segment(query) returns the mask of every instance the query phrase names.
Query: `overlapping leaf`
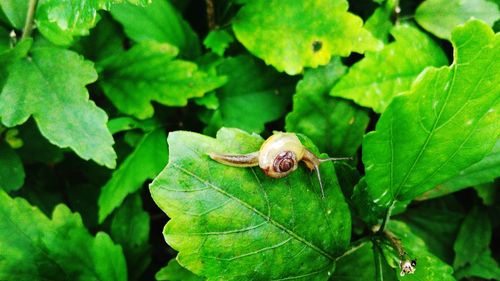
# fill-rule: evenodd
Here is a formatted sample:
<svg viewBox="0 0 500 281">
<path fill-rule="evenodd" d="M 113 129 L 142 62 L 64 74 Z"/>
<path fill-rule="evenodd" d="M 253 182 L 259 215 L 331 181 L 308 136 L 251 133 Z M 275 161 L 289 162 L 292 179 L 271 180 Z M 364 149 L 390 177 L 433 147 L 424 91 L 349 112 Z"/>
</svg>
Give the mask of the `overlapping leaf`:
<svg viewBox="0 0 500 281">
<path fill-rule="evenodd" d="M 312 139 L 318 146 L 320 150 L 336 156 L 353 156 L 361 144 L 363 135 L 369 120 L 368 112 L 348 101 L 338 98 L 329 97 L 328 93 L 331 88 L 345 72 L 346 68 L 341 63 L 339 59 L 335 59 L 327 65 L 316 69 L 311 69 L 306 71 L 303 79 L 298 83 L 296 93 L 294 96 L 293 109 L 286 117 L 286 130 L 292 132 L 303 133 Z"/>
<path fill-rule="evenodd" d="M 60 147 L 69 147 L 84 159 L 91 159 L 102 165 L 113 168 L 115 164 L 116 155 L 112 147 L 113 139 L 106 126 L 107 118 L 106 113 L 89 100 L 85 85 L 93 82 L 98 78 L 93 65 L 74 52 L 52 47 L 39 47 L 31 50 L 31 57 L 18 60 L 9 67 L 9 76 L 0 95 L 0 114 L 3 124 L 10 127 L 24 123 L 30 116 L 34 118 L 42 134 L 52 143 Z"/>
<path fill-rule="evenodd" d="M 113 174 L 111 178 L 102 189 L 98 200 L 99 208 L 99 222 L 103 222 L 106 217 L 116 208 L 122 203 L 126 196 L 138 190 L 144 183 L 148 179 L 154 178 L 166 164 L 168 158 L 168 154 L 165 134 L 162 130 L 158 129 L 144 136 L 135 149 L 125 160 Z"/>
<path fill-rule="evenodd" d="M 148 42 L 138 44 L 126 52 L 118 54 L 102 61 L 98 65 L 102 70 L 102 78 L 100 82 L 106 95 L 120 111 L 135 116 L 140 119 L 145 119 L 152 116 L 154 111 L 151 101 L 155 101 L 168 106 L 185 106 L 189 98 L 199 97 L 225 83 L 225 78 L 212 75 L 199 70 L 197 65 L 191 62 L 174 59 L 178 52 L 177 48 L 165 43 Z"/>
<path fill-rule="evenodd" d="M 112 4 L 117 3 L 128 2 L 136 4 L 146 5 L 150 0 L 62 0 L 40 0 L 37 6 L 35 20 L 37 27 L 44 36 L 52 42 L 58 45 L 70 45 L 73 41 L 75 36 L 79 36 L 88 35 L 90 29 L 94 27 L 99 19 L 98 12 L 101 9 L 108 9 Z"/>
<path fill-rule="evenodd" d="M 425 68 L 429 66 L 440 66 L 446 64 L 447 60 L 445 54 L 433 40 L 425 34 L 414 27 L 407 25 L 397 25 L 391 32 L 396 41 L 387 45 L 379 52 L 371 52 L 367 53 L 365 58 L 351 67 L 348 74 L 341 78 L 331 91 L 331 95 L 350 99 L 363 106 L 372 108 L 376 112 L 383 112 L 395 96 L 400 93 L 409 89 L 412 83 L 421 72 Z"/>
<path fill-rule="evenodd" d="M 363 143 L 363 161 L 365 165 L 369 196 L 377 205 L 387 207 L 395 200 L 409 200 L 458 174 L 462 170 L 485 157 L 492 149 L 500 132 L 499 116 L 500 104 L 500 85 L 495 82 L 500 73 L 500 58 L 499 39 L 487 25 L 479 21 L 474 20 L 456 29 L 451 37 L 455 48 L 455 61 L 451 66 L 438 69 L 430 69 L 422 75 L 407 94 L 395 98 L 378 122 L 376 131 L 367 135 Z"/>
<path fill-rule="evenodd" d="M 10 191 L 19 189 L 24 183 L 25 173 L 23 165 L 20 158 L 16 152 L 6 143 L 0 139 L 0 188 L 8 192 Z"/>
<path fill-rule="evenodd" d="M 205 276 L 210 280 L 288 279 L 326 280 L 333 269 L 333 260 L 344 252 L 350 236 L 350 215 L 337 182 L 331 162 L 322 165 L 323 182 L 326 187 L 326 199 L 321 199 L 317 177 L 302 167 L 284 179 L 271 179 L 258 169 L 229 167 L 215 162 L 206 155 L 210 152 L 231 153 L 245 153 L 257 150 L 262 142 L 262 138 L 233 129 L 221 129 L 216 139 L 189 132 L 174 132 L 169 134 L 169 164 L 150 186 L 151 193 L 156 203 L 171 218 L 164 231 L 166 241 L 175 249 L 179 251 L 178 260 L 180 264 L 197 274 Z"/>
<path fill-rule="evenodd" d="M 292 93 L 293 81 L 275 71 L 271 68 L 267 67 L 248 56 L 240 56 L 226 59 L 218 68 L 219 75 L 225 75 L 228 79 L 228 83 L 216 91 L 219 99 L 219 108 L 218 113 L 221 119 L 220 126 L 241 128 L 249 132 L 263 132 L 265 123 L 276 120 L 284 114 Z"/>
<path fill-rule="evenodd" d="M 126 4 L 114 5 L 111 11 L 114 18 L 123 25 L 126 34 L 132 39 L 137 42 L 144 42 L 155 41 L 161 43 L 168 43 L 179 48 L 181 57 L 193 59 L 200 54 L 200 45 L 197 35 L 174 7 L 168 0 L 156 0 L 146 7 L 142 7 Z"/>
<path fill-rule="evenodd" d="M 41 211 L 29 204 L 22 198 L 13 199 L 0 189 L 0 279 L 5 280 L 114 280 L 127 280 L 127 271 L 124 257 L 121 248 L 113 243 L 107 234 L 100 232 L 94 237 L 85 229 L 79 215 L 73 213 L 64 205 L 58 205 L 53 212 L 52 219 L 47 218 Z"/>
<path fill-rule="evenodd" d="M 362 27 L 363 23 L 361 19 L 353 14 L 347 12 L 348 4 L 346 0 L 294 1 L 275 0 L 277 1 L 256 0 L 249 2 L 242 8 L 233 22 L 233 29 L 238 40 L 252 53 L 277 69 L 292 75 L 302 72 L 304 67 L 314 67 L 327 64 L 333 56 L 347 56 L 352 52 L 362 53 L 367 50 L 375 50 L 381 47 L 381 43 Z"/>
<path fill-rule="evenodd" d="M 25 23 L 26 14 L 27 14 L 29 0 L 0 0 L 0 8 L 2 9 L 12 26 L 20 31 L 22 29 Z"/>
<path fill-rule="evenodd" d="M 415 13 L 415 18 L 418 23 L 427 30 L 437 36 L 444 39 L 450 39 L 453 30 L 456 26 L 464 23 L 471 18 L 479 19 L 491 26 L 500 18 L 500 14 L 498 4 L 492 1 L 482 0 L 425 0 L 417 9 Z"/>
<path fill-rule="evenodd" d="M 176 259 L 171 259 L 168 264 L 168 265 L 164 267 L 156 273 L 155 278 L 158 281 L 202 281 L 206 279 L 201 277 L 200 277 L 191 272 L 179 265 Z"/>
</svg>

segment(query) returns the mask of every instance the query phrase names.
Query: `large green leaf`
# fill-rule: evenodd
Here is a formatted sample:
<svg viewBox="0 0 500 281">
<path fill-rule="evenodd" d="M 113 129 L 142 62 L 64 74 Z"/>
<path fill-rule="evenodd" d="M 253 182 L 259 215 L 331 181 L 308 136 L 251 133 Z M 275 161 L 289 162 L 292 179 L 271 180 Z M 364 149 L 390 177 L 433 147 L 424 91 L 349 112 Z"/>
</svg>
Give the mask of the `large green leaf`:
<svg viewBox="0 0 500 281">
<path fill-rule="evenodd" d="M 419 196 L 419 199 L 429 199 L 449 194 L 463 189 L 469 187 L 492 182 L 497 178 L 500 177 L 500 140 L 497 141 L 492 151 L 480 161 L 460 171 L 459 174 L 452 178 Z"/>
<path fill-rule="evenodd" d="M 107 234 L 100 232 L 94 237 L 85 229 L 79 215 L 70 211 L 65 205 L 59 205 L 53 210 L 52 219 L 47 218 L 40 210 L 28 204 L 26 200 L 19 198 L 13 199 L 0 189 L 0 279 L 5 280 L 86 280 L 127 280 L 127 271 L 124 257 L 121 248 L 113 243 Z"/>
<path fill-rule="evenodd" d="M 396 0 L 388 0 L 384 3 L 380 5 L 367 20 L 365 24 L 365 28 L 369 31 L 378 39 L 386 43 L 388 42 L 390 32 L 393 28 L 392 17 L 393 19 L 396 4 Z"/>
<path fill-rule="evenodd" d="M 25 24 L 25 20 L 27 13 L 29 0 L 0 0 L 0 6 L 3 11 L 11 24 L 15 29 L 21 30 Z"/>
<path fill-rule="evenodd" d="M 368 52 L 363 60 L 351 67 L 348 74 L 341 78 L 331 91 L 331 95 L 350 99 L 363 106 L 372 108 L 376 112 L 383 112 L 393 99 L 393 97 L 402 92 L 408 90 L 415 79 L 427 66 L 439 66 L 447 64 L 447 59 L 444 53 L 436 43 L 428 36 L 414 27 L 405 24 L 396 26 L 391 32 L 396 41 L 388 44 L 379 52 Z"/>
<path fill-rule="evenodd" d="M 123 25 L 126 34 L 132 39 L 137 42 L 154 41 L 162 43 L 168 43 L 179 48 L 182 57 L 190 58 L 194 58 L 200 54 L 200 44 L 196 34 L 171 3 L 167 0 L 155 0 L 149 5 L 145 7 L 134 6 L 129 4 L 114 5 L 111 10 L 113 17 Z"/>
<path fill-rule="evenodd" d="M 276 120 L 284 114 L 289 103 L 293 85 L 292 80 L 279 74 L 273 69 L 268 67 L 248 56 L 239 56 L 226 59 L 218 68 L 219 75 L 224 75 L 228 77 L 228 83 L 222 87 L 216 92 L 219 99 L 219 110 L 222 121 L 219 125 L 227 127 L 235 127 L 240 128 L 249 132 L 263 132 L 265 123 Z"/>
<path fill-rule="evenodd" d="M 255 0 L 248 3 L 243 7 L 233 21 L 233 29 L 238 40 L 252 53 L 277 69 L 292 75 L 302 72 L 304 67 L 314 67 L 327 64 L 333 56 L 348 56 L 352 51 L 362 53 L 366 50 L 375 50 L 381 47 L 381 43 L 362 27 L 363 23 L 360 18 L 348 12 L 348 3 L 344 0 L 326 0 L 314 1 L 300 0 L 294 1 L 276 0 L 272 1 L 262 0 Z"/>
<path fill-rule="evenodd" d="M 313 140 L 321 150 L 335 156 L 350 156 L 354 155 L 360 145 L 369 120 L 368 112 L 348 101 L 338 98 L 333 98 L 327 95 L 330 89 L 346 71 L 346 67 L 341 64 L 340 60 L 336 58 L 326 66 L 315 69 L 310 69 L 305 72 L 304 77 L 297 85 L 296 93 L 293 98 L 293 110 L 286 116 L 286 130 L 305 134 Z"/>
<path fill-rule="evenodd" d="M 154 178 L 166 164 L 168 157 L 168 151 L 165 133 L 159 129 L 145 135 L 135 149 L 125 160 L 113 174 L 111 178 L 102 189 L 98 200 L 99 208 L 99 222 L 103 222 L 106 217 L 116 208 L 122 203 L 126 196 L 138 190 L 144 183 L 148 179 Z"/>
<path fill-rule="evenodd" d="M 197 65 L 191 62 L 173 59 L 177 54 L 177 49 L 169 44 L 163 43 L 148 42 L 138 44 L 126 52 L 120 53 L 101 61 L 98 65 L 102 70 L 101 84 L 106 95 L 120 111 L 144 119 L 151 117 L 155 113 L 151 102 L 155 101 L 168 106 L 185 106 L 190 98 L 199 97 L 225 83 L 225 78 L 212 75 L 199 70 Z"/>
<path fill-rule="evenodd" d="M 455 48 L 455 61 L 451 66 L 438 69 L 428 69 L 414 84 L 409 92 L 404 95 L 396 97 L 380 118 L 375 131 L 366 136 L 363 143 L 363 159 L 366 169 L 366 180 L 368 184 L 368 195 L 376 204 L 385 208 L 395 201 L 410 200 L 454 176 L 462 170 L 485 157 L 492 149 L 500 132 L 500 119 L 498 113 L 500 109 L 500 84 L 495 82 L 500 73 L 500 40 L 487 25 L 479 21 L 474 20 L 456 29 L 451 37 Z"/>
<path fill-rule="evenodd" d="M 93 82 L 98 78 L 91 62 L 83 60 L 81 56 L 71 51 L 50 47 L 39 47 L 31 50 L 31 57 L 20 60 L 10 66 L 8 79 L 0 95 L 0 114 L 3 124 L 10 127 L 24 123 L 30 116 L 34 117 L 42 134 L 52 143 L 60 147 L 69 147 L 84 159 L 91 159 L 102 165 L 113 168 L 115 164 L 116 155 L 112 146 L 114 142 L 112 137 L 106 126 L 107 118 L 106 113 L 89 100 L 85 85 Z"/>
<path fill-rule="evenodd" d="M 63 0 L 40 0 L 37 6 L 35 17 L 36 26 L 44 36 L 52 42 L 58 45 L 71 45 L 75 36 L 89 35 L 89 29 L 93 28 L 99 19 L 98 10 L 109 8 L 111 4 L 125 2 L 146 5 L 151 0 Z"/>
<path fill-rule="evenodd" d="M 340 256 L 348 245 L 350 234 L 350 214 L 335 176 L 333 164 L 324 162 L 321 170 L 327 198 L 322 199 L 317 178 L 303 166 L 285 178 L 275 179 L 266 176 L 260 169 L 231 167 L 217 163 L 208 157 L 208 152 L 233 153 L 246 153 L 258 150 L 262 142 L 262 138 L 234 129 L 221 129 L 216 139 L 189 132 L 174 132 L 169 135 L 169 164 L 149 187 L 156 203 L 171 218 L 164 231 L 165 239 L 172 247 L 180 252 L 178 258 L 179 263 L 195 273 L 206 277 L 210 280 L 302 279 L 307 280 L 326 280 L 333 269 L 335 257 Z"/>
<path fill-rule="evenodd" d="M 24 182 L 25 174 L 24 168 L 20 158 L 16 152 L 6 143 L 0 138 L 0 188 L 8 192 L 21 188 Z"/>
<path fill-rule="evenodd" d="M 465 266 L 455 271 L 455 275 L 457 279 L 461 280 L 462 278 L 469 277 L 478 277 L 483 278 L 489 280 L 500 280 L 500 268 L 498 263 L 492 256 L 491 250 L 487 249 L 486 251 L 482 253 L 474 263 Z"/>
<path fill-rule="evenodd" d="M 426 0 L 416 9 L 415 18 L 418 23 L 427 30 L 437 36 L 444 39 L 450 39 L 453 30 L 456 26 L 464 23 L 471 18 L 479 19 L 485 21 L 488 25 L 493 26 L 493 23 L 500 18 L 500 13 L 497 4 L 493 3 L 493 1 L 481 0 Z"/>
<path fill-rule="evenodd" d="M 333 281 L 359 281 L 374 280 L 375 276 L 375 265 L 371 242 L 364 242 L 363 244 L 357 245 L 344 254 L 336 263 L 335 269 L 330 280 Z"/>
</svg>

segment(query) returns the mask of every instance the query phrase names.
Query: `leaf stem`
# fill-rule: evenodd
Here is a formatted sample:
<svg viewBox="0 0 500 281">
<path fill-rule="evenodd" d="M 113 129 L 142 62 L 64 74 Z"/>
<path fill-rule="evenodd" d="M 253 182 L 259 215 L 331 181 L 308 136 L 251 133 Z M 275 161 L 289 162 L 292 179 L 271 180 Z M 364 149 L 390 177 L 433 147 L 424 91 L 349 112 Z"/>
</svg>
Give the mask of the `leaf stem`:
<svg viewBox="0 0 500 281">
<path fill-rule="evenodd" d="M 23 29 L 23 33 L 21 39 L 22 40 L 29 38 L 31 34 L 33 27 L 33 21 L 37 3 L 37 0 L 30 0 L 28 6 L 27 14 L 25 24 Z"/>
<path fill-rule="evenodd" d="M 381 234 L 383 233 L 385 228 L 387 224 L 390 219 L 390 217 L 396 201 L 394 199 L 391 204 L 389 208 L 388 208 L 384 217 L 381 225 L 377 233 Z"/>
<path fill-rule="evenodd" d="M 206 0 L 206 6 L 207 20 L 209 31 L 213 30 L 216 28 L 215 17 L 215 10 L 213 0 Z"/>
</svg>

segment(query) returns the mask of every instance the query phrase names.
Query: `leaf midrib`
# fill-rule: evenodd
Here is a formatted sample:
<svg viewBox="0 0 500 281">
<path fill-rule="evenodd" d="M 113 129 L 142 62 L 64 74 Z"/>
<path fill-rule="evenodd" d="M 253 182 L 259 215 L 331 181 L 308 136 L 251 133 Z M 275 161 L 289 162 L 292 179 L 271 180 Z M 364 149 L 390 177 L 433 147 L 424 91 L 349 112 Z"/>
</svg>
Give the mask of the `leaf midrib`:
<svg viewBox="0 0 500 281">
<path fill-rule="evenodd" d="M 190 171 L 185 169 L 179 166 L 174 163 L 170 163 L 172 167 L 186 174 L 211 187 L 216 191 L 236 201 L 240 204 L 261 217 L 276 227 L 284 231 L 298 241 L 302 243 L 324 256 L 333 261 L 335 260 L 333 256 L 318 247 L 288 228 L 253 207 L 248 203 L 242 200 L 230 193 L 215 185 L 210 182 L 203 179 L 198 176 Z"/>
</svg>

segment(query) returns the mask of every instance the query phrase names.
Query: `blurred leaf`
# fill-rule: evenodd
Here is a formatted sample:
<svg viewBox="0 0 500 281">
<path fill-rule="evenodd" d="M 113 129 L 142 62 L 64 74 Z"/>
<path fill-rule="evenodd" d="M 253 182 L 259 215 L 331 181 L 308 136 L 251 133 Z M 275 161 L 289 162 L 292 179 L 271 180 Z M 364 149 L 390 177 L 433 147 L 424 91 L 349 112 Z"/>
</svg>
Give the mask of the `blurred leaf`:
<svg viewBox="0 0 500 281">
<path fill-rule="evenodd" d="M 18 30 L 22 30 L 25 23 L 28 7 L 29 0 L 0 0 L 0 6 L 3 11 L 11 24 L 14 28 Z"/>
<path fill-rule="evenodd" d="M 500 50 L 498 38 L 487 25 L 478 21 L 470 21 L 469 23 L 456 29 L 453 35 L 456 56 L 455 61 L 451 66 L 438 69 L 428 69 L 412 87 L 412 90 L 404 95 L 396 97 L 378 121 L 376 131 L 369 133 L 363 140 L 363 161 L 366 168 L 366 177 L 369 199 L 382 208 L 388 208 L 395 201 L 410 200 L 452 177 L 469 166 L 485 157 L 492 149 L 500 132 L 499 103 L 500 84 L 493 82 L 500 74 L 500 64 L 496 63 L 499 59 Z"/>
<path fill-rule="evenodd" d="M 135 129 L 140 129 L 146 132 L 152 131 L 156 128 L 161 127 L 157 120 L 153 119 L 139 120 L 129 117 L 118 117 L 113 119 L 109 120 L 108 125 L 109 131 L 113 134 L 124 131 L 127 131 Z"/>
<path fill-rule="evenodd" d="M 490 219 L 485 209 L 480 207 L 474 207 L 465 218 L 463 222 L 453 247 L 456 255 L 453 264 L 454 268 L 458 269 L 469 263 L 474 263 L 489 247 L 492 236 L 492 228 Z"/>
<path fill-rule="evenodd" d="M 396 95 L 409 89 L 413 82 L 422 71 L 429 66 L 441 66 L 447 63 L 446 56 L 439 46 L 435 43 L 425 33 L 421 32 L 416 28 L 408 25 L 397 25 L 391 32 L 396 41 L 387 45 L 379 52 L 368 52 L 364 59 L 352 66 L 347 74 L 340 79 L 331 90 L 330 94 L 336 96 L 354 100 L 357 104 L 371 108 L 376 112 L 380 113 L 384 111 Z"/>
<path fill-rule="evenodd" d="M 2 53 L 10 48 L 10 38 L 8 30 L 1 26 L 0 27 L 0 53 Z M 1 13 L 1 8 L 0 11 Z"/>
<path fill-rule="evenodd" d="M 445 197 L 441 199 L 423 202 L 416 206 L 410 208 L 405 212 L 396 218 L 402 221 L 409 227 L 413 233 L 421 238 L 425 243 L 429 251 L 447 263 L 451 265 L 455 254 L 453 250 L 453 244 L 457 235 L 464 217 L 465 213 L 460 203 L 456 201 L 453 197 Z"/>
<path fill-rule="evenodd" d="M 149 0 L 133 0 L 129 1 L 123 0 L 94 0 L 90 1 L 84 0 L 40 0 L 37 6 L 35 17 L 35 22 L 38 29 L 48 40 L 55 44 L 66 46 L 70 45 L 73 41 L 75 36 L 89 35 L 89 30 L 95 26 L 99 19 L 98 10 L 103 9 L 107 9 L 111 4 L 116 3 L 129 2 L 144 5 L 151 1 Z"/>
<path fill-rule="evenodd" d="M 167 266 L 163 267 L 161 270 L 156 273 L 155 278 L 158 281 L 202 281 L 206 279 L 198 276 L 179 265 L 176 259 L 171 259 Z"/>
<path fill-rule="evenodd" d="M 302 166 L 286 178 L 276 179 L 268 177 L 260 170 L 253 168 L 239 168 L 222 165 L 208 158 L 207 152 L 229 153 L 246 153 L 258 150 L 262 142 L 262 138 L 234 129 L 221 129 L 216 139 L 189 132 L 174 132 L 169 135 L 169 164 L 149 187 L 156 203 L 171 218 L 164 231 L 165 239 L 172 247 L 180 252 L 177 258 L 180 264 L 197 274 L 211 278 L 227 280 L 253 279 L 306 278 L 310 280 L 325 280 L 332 271 L 335 258 L 341 255 L 347 247 L 350 235 L 350 215 L 336 179 L 332 163 L 323 163 L 321 171 L 327 199 L 321 199 L 317 178 Z"/>
<path fill-rule="evenodd" d="M 62 150 L 56 146 L 50 143 L 47 139 L 42 136 L 33 119 L 29 119 L 23 126 L 19 126 L 20 133 L 20 137 L 23 141 L 23 145 L 18 151 L 24 163 L 30 164 L 38 162 L 52 164 L 59 162 L 63 159 L 64 155 Z"/>
<path fill-rule="evenodd" d="M 219 56 L 223 56 L 225 51 L 229 45 L 233 42 L 234 42 L 234 37 L 228 32 L 224 30 L 214 30 L 209 32 L 209 33 L 203 42 L 204 45 L 213 52 L 219 55 Z"/>
<path fill-rule="evenodd" d="M 463 24 L 472 18 L 479 19 L 486 22 L 489 26 L 493 26 L 493 23 L 500 18 L 500 14 L 497 4 L 484 0 L 425 0 L 417 9 L 415 15 L 416 21 L 424 28 L 438 37 L 445 39 L 450 39 L 452 36 L 452 30 L 458 25 Z"/>
<path fill-rule="evenodd" d="M 150 117 L 155 113 L 151 102 L 155 101 L 168 106 L 185 106 L 190 98 L 202 96 L 206 93 L 224 84 L 226 79 L 222 77 L 213 76 L 199 70 L 197 65 L 191 62 L 173 59 L 177 54 L 177 49 L 169 44 L 149 42 L 138 44 L 126 52 L 118 54 L 100 62 L 98 65 L 102 70 L 101 84 L 106 95 L 121 112 L 135 116 L 140 119 L 145 119 Z"/>
<path fill-rule="evenodd" d="M 121 27 L 117 22 L 113 20 L 109 14 L 104 14 L 94 29 L 92 29 L 89 36 L 82 37 L 76 46 L 72 46 L 75 48 L 87 58 L 93 61 L 100 61 L 119 53 L 124 50 L 124 36 L 122 31 L 121 33 Z"/>
<path fill-rule="evenodd" d="M 25 173 L 23 165 L 20 158 L 16 152 L 6 143 L 0 138 L 0 188 L 7 192 L 13 191 L 18 189 L 22 187 L 24 183 Z"/>
<path fill-rule="evenodd" d="M 490 183 L 486 184 L 483 184 L 474 186 L 474 188 L 478 196 L 481 198 L 484 205 L 489 206 L 493 205 L 495 200 L 496 195 L 498 191 L 498 187 L 497 185 L 496 187 L 494 183 Z"/>
<path fill-rule="evenodd" d="M 94 238 L 84 227 L 79 215 L 71 212 L 65 205 L 59 205 L 55 208 L 51 220 L 36 208 L 31 206 L 22 198 L 12 199 L 0 189 L 0 250 L 0 279 L 11 280 L 14 276 L 16 280 L 127 280 L 127 273 L 125 261 L 121 248 L 113 243 L 107 234 L 99 232 Z"/>
<path fill-rule="evenodd" d="M 99 222 L 102 223 L 107 216 L 116 208 L 121 205 L 126 196 L 140 189 L 146 180 L 154 178 L 166 164 L 168 157 L 168 148 L 165 134 L 162 129 L 158 129 L 145 135 L 132 153 L 130 154 L 113 174 L 111 178 L 102 189 L 98 200 L 99 210 Z"/>
<path fill-rule="evenodd" d="M 111 10 L 111 13 L 116 20 L 122 24 L 128 37 L 137 42 L 146 42 L 155 41 L 161 43 L 168 43 L 179 48 L 182 57 L 187 58 L 196 58 L 200 53 L 200 44 L 197 35 L 168 0 L 155 0 L 149 5 L 145 7 L 134 6 L 129 4 L 114 5 Z"/>
<path fill-rule="evenodd" d="M 369 118 L 367 111 L 358 107 L 350 102 L 342 99 L 329 97 L 328 93 L 331 88 L 346 71 L 346 67 L 341 64 L 340 60 L 336 58 L 331 61 L 328 65 L 314 69 L 306 70 L 304 77 L 297 85 L 297 89 L 293 99 L 294 101 L 293 111 L 288 114 L 286 120 L 286 130 L 292 132 L 302 133 L 308 136 L 317 144 L 321 151 L 324 151 L 333 156 L 353 156 L 361 144 L 364 132 L 368 124 Z"/>
<path fill-rule="evenodd" d="M 434 198 L 452 193 L 468 187 L 474 186 L 494 181 L 496 178 L 500 177 L 500 139 L 498 139 L 492 151 L 481 160 L 466 168 L 461 171 L 454 177 L 426 192 L 419 197 L 421 200 Z"/>
<path fill-rule="evenodd" d="M 454 281 L 455 279 L 452 274 L 454 269 L 429 252 L 425 243 L 419 236 L 415 235 L 407 225 L 399 221 L 391 220 L 388 225 L 390 231 L 391 231 L 400 239 L 405 250 L 410 257 L 417 260 L 417 264 L 415 273 L 402 276 L 398 273 L 397 276 L 399 280 L 406 281 L 433 281 L 437 280 L 446 281 Z"/>
<path fill-rule="evenodd" d="M 300 74 L 305 66 L 315 68 L 320 65 L 325 65 L 330 61 L 332 56 L 347 56 L 352 52 L 362 53 L 367 50 L 376 50 L 382 47 L 381 42 L 374 38 L 367 30 L 362 27 L 363 22 L 359 17 L 348 12 L 348 3 L 344 0 L 323 0 L 311 2 L 306 0 L 292 1 L 277 1 L 255 0 L 247 3 L 239 12 L 233 22 L 233 27 L 236 37 L 251 53 L 264 60 L 266 64 L 273 65 L 279 72 L 284 71 L 291 75 Z"/>
<path fill-rule="evenodd" d="M 372 33 L 373 36 L 385 43 L 387 43 L 389 38 L 390 32 L 393 28 L 392 18 L 395 12 L 396 0 L 388 0 L 383 3 L 379 3 L 382 5 L 376 9 L 373 13 L 367 20 L 365 24 L 365 28 Z"/>
<path fill-rule="evenodd" d="M 113 139 L 106 126 L 107 114 L 90 100 L 85 85 L 93 82 L 98 78 L 91 62 L 83 60 L 81 56 L 71 51 L 50 47 L 39 47 L 31 50 L 29 58 L 20 60 L 11 65 L 8 78 L 0 96 L 0 116 L 4 125 L 11 127 L 24 123 L 32 114 L 43 136 L 47 138 L 50 142 L 62 148 L 69 147 L 77 153 L 83 159 L 91 159 L 100 164 L 111 168 L 115 166 L 116 155 L 112 147 Z"/>
<path fill-rule="evenodd" d="M 374 259 L 371 242 L 366 242 L 351 249 L 339 259 L 338 259 L 336 263 L 335 270 L 330 278 L 331 281 L 359 281 L 374 280 L 375 276 L 375 266 Z"/>
<path fill-rule="evenodd" d="M 143 210 L 141 197 L 137 193 L 129 196 L 117 210 L 111 222 L 111 229 L 110 234 L 114 241 L 122 245 L 126 257 L 129 270 L 129 280 L 139 280 L 139 278 L 151 261 L 149 239 L 150 221 L 149 214 Z"/>
<path fill-rule="evenodd" d="M 221 126 L 230 127 L 236 127 L 251 132 L 255 132 L 259 133 L 263 131 L 265 123 L 276 120 L 284 114 L 290 101 L 291 91 L 293 84 L 292 80 L 279 74 L 271 68 L 267 67 L 248 56 L 239 56 L 226 59 L 218 66 L 219 75 L 226 75 L 229 81 L 224 86 L 217 90 L 217 96 L 219 99 L 219 109 L 222 120 Z"/>
<path fill-rule="evenodd" d="M 486 279 L 491 280 L 500 280 L 500 268 L 497 261 L 492 257 L 491 249 L 488 249 L 478 257 L 473 264 L 469 264 L 455 271 L 455 275 L 458 280 L 468 277 L 477 277 Z"/>
</svg>

